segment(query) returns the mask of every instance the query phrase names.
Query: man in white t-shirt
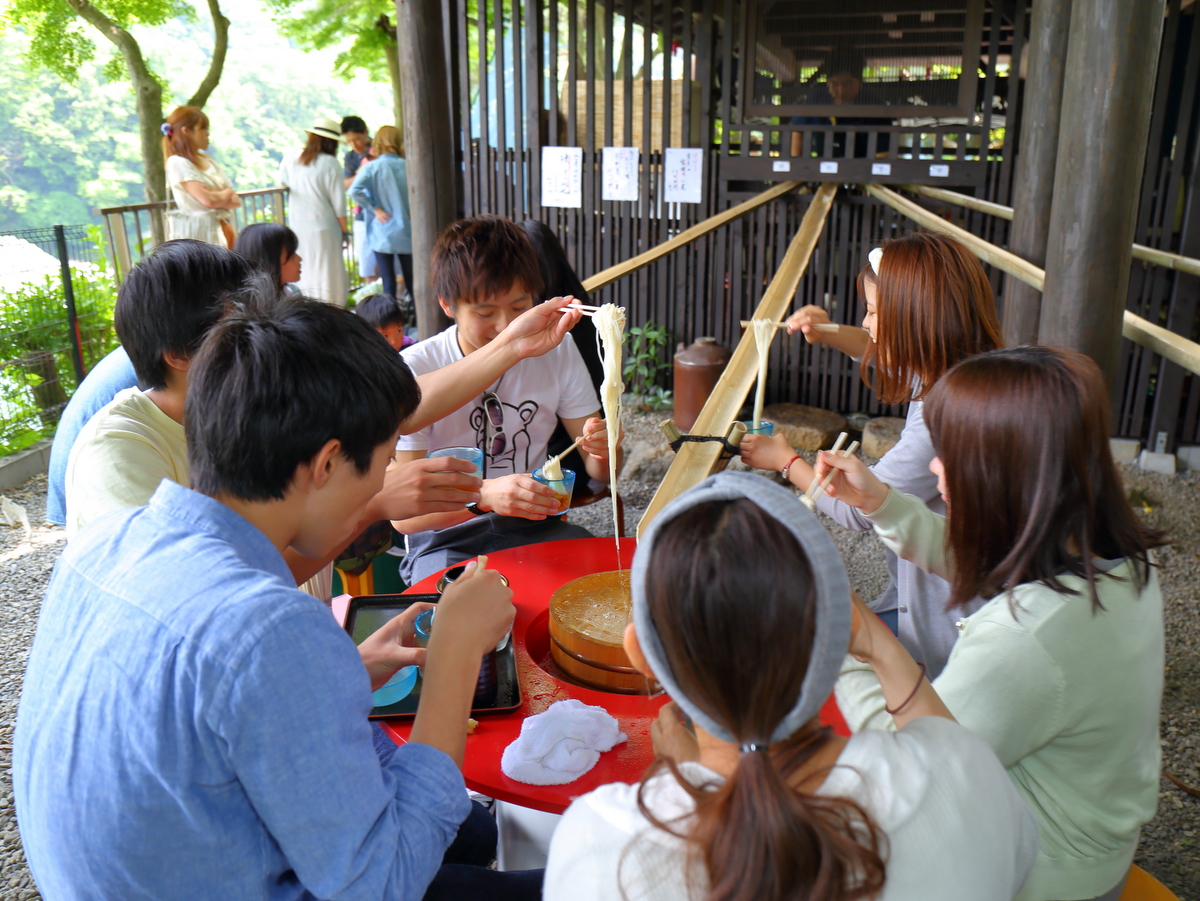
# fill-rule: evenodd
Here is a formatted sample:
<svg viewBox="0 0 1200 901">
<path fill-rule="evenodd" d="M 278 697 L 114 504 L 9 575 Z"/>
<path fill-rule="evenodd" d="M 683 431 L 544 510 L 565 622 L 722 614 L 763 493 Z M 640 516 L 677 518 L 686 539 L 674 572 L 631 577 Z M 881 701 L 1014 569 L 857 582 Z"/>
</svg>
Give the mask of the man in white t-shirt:
<svg viewBox="0 0 1200 901">
<path fill-rule="evenodd" d="M 573 440 L 583 438 L 581 449 L 588 477 L 606 483 L 609 479 L 607 430 L 589 373 L 569 334 L 559 346 L 542 356 L 525 359 L 508 369 L 471 402 L 425 428 L 399 438 L 396 463 L 414 461 L 442 448 L 466 446 L 484 449 L 483 483 L 480 500 L 462 512 L 421 516 L 392 523 L 408 537 L 409 551 L 400 569 L 409 585 L 439 570 L 479 554 L 550 540 L 591 537 L 585 529 L 561 521 L 552 490 L 529 476 L 547 458 L 547 443 L 560 420 Z M 534 250 L 523 230 L 505 217 L 482 216 L 453 223 L 439 238 L 431 259 L 431 281 L 442 308 L 456 323 L 442 333 L 404 350 L 401 356 L 418 377 L 467 357 L 495 340 L 517 316 L 534 305 L 543 285 Z"/>
</svg>

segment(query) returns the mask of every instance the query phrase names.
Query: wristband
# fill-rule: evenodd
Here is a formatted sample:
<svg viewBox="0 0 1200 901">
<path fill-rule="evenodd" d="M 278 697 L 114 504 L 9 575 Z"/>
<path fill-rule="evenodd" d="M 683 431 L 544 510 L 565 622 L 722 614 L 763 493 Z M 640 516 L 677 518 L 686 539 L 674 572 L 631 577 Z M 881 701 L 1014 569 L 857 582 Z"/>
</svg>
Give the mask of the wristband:
<svg viewBox="0 0 1200 901">
<path fill-rule="evenodd" d="M 465 509 L 475 516 L 479 516 L 488 515 L 486 514 L 492 511 L 484 511 L 480 509 L 477 502 L 472 502 L 465 505 Z"/>
<path fill-rule="evenodd" d="M 797 460 L 801 459 L 801 456 L 797 454 L 790 459 L 781 470 L 781 475 L 785 482 L 789 482 L 789 472 L 790 468 Z"/>
</svg>

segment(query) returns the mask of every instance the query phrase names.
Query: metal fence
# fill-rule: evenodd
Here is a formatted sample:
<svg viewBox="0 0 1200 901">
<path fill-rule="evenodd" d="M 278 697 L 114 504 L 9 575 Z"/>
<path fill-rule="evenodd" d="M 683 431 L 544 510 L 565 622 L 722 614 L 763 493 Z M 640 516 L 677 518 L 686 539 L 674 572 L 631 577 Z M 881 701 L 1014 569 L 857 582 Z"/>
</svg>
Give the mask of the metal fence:
<svg viewBox="0 0 1200 901">
<path fill-rule="evenodd" d="M 76 225 L 23 230 L 0 233 L 0 456 L 20 450 L 53 433 L 63 408 L 88 369 L 118 344 L 112 322 L 116 290 L 99 227 Z"/>
<path fill-rule="evenodd" d="M 174 201 L 164 201 L 95 210 L 102 218 L 111 259 L 119 285 L 125 274 L 153 248 L 155 229 L 163 226 L 155 221 L 176 207 Z M 274 222 L 287 225 L 289 211 L 289 190 L 285 187 L 272 187 L 238 193 L 243 204 L 234 212 L 234 229 L 239 234 L 248 225 L 265 222 Z M 358 252 L 352 234 L 342 255 L 349 277 L 350 290 L 354 291 L 363 284 L 358 263 Z M 353 203 L 347 198 L 347 225 L 353 220 Z"/>
</svg>

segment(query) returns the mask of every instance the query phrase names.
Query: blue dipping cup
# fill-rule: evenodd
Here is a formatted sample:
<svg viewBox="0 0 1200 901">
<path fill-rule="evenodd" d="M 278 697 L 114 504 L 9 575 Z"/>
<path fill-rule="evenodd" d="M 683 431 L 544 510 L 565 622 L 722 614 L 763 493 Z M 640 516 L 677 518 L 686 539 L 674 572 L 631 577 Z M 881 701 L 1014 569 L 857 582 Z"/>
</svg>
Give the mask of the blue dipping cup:
<svg viewBox="0 0 1200 901">
<path fill-rule="evenodd" d="M 773 423 L 765 420 L 760 421 L 760 425 L 758 429 L 753 428 L 753 420 L 749 421 L 743 421 L 743 424 L 746 428 L 746 434 L 761 435 L 765 437 L 773 437 Z"/>
<path fill-rule="evenodd" d="M 474 469 L 470 474 L 482 480 L 483 474 L 483 450 L 477 447 L 448 447 L 427 452 L 426 458 L 450 457 L 473 463 Z"/>
<path fill-rule="evenodd" d="M 563 515 L 570 507 L 576 476 L 575 471 L 568 469 L 562 469 L 562 479 L 553 481 L 546 478 L 540 468 L 531 473 L 534 480 L 551 488 L 559 502 L 559 509 L 553 515 Z"/>
</svg>

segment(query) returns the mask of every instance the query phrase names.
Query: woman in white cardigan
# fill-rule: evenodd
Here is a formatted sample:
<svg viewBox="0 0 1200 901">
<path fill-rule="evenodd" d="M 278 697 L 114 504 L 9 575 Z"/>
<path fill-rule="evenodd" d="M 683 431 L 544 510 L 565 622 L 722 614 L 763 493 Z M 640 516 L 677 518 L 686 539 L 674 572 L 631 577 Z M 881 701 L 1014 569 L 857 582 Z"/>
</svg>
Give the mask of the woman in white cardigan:
<svg viewBox="0 0 1200 901">
<path fill-rule="evenodd" d="M 1036 827 L 993 754 L 982 741 L 954 722 L 928 684 L 896 702 L 911 721 L 897 733 L 880 731 L 840 738 L 819 723 L 818 713 L 834 683 L 847 648 L 857 649 L 847 572 L 827 531 L 788 491 L 753 474 L 726 473 L 709 478 L 668 505 L 639 542 L 631 576 L 633 619 L 624 642 L 631 659 L 646 675 L 656 677 L 672 699 L 651 731 L 658 757 L 640 786 L 606 785 L 574 801 L 557 828 L 550 849 L 543 896 L 546 901 L 654 900 L 659 901 L 845 901 L 867 897 L 883 901 L 1011 901 L 1027 875 L 1036 851 Z M 680 709 L 695 722 L 695 736 L 679 722 Z M 858 602 L 860 616 L 873 616 Z"/>
<path fill-rule="evenodd" d="M 290 189 L 288 225 L 299 238 L 298 252 L 305 262 L 298 286 L 305 295 L 344 307 L 350 288 L 343 255 L 344 244 L 348 239 L 346 220 L 346 197 L 341 167 L 335 155 L 340 141 L 339 123 L 329 119 L 318 119 L 306 133 L 308 137 L 303 151 L 297 156 L 283 158 L 278 171 L 278 181 Z"/>
<path fill-rule="evenodd" d="M 956 365 L 930 390 L 925 408 L 936 456 L 930 465 L 949 511 L 945 518 L 880 481 L 858 460 L 822 453 L 817 471 L 840 470 L 828 493 L 864 511 L 885 544 L 899 556 L 952 582 L 951 607 L 978 595 L 991 600 L 960 622 L 960 637 L 933 687 L 955 717 L 991 745 L 1039 822 L 1041 838 L 1037 863 L 1020 897 L 1024 901 L 1070 901 L 1118 898 L 1135 852 L 1140 828 L 1155 812 L 1160 767 L 1159 718 L 1164 663 L 1162 602 L 1151 552 L 1164 538 L 1135 518 L 1109 452 L 1109 399 L 1097 364 L 1077 352 L 1022 346 L 984 354 Z M 886 712 L 887 699 L 910 688 L 918 666 L 881 622 L 867 622 L 868 652 L 846 662 L 837 697 L 851 728 L 893 728 L 900 723 Z"/>
</svg>

